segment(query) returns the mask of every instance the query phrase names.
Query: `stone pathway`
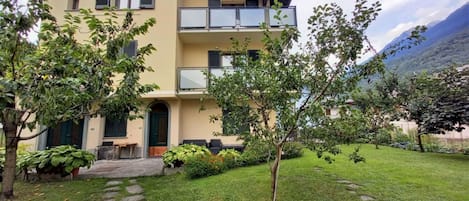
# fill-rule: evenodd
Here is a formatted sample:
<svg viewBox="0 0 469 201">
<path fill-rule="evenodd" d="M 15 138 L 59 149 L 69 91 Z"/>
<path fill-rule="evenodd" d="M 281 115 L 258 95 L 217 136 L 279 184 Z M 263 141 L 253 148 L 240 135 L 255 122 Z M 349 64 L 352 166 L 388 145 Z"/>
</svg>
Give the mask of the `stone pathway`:
<svg viewBox="0 0 469 201">
<path fill-rule="evenodd" d="M 139 185 L 135 179 L 132 179 L 127 182 L 120 180 L 114 180 L 108 181 L 105 185 L 106 188 L 104 189 L 103 200 L 108 201 L 116 201 L 116 197 L 117 199 L 121 193 L 122 187 L 124 187 L 126 192 L 127 192 L 128 196 L 122 198 L 121 201 L 143 201 L 146 199 L 143 195 L 143 188 Z"/>
<path fill-rule="evenodd" d="M 345 179 L 337 179 L 336 182 L 345 186 L 346 186 L 347 191 L 351 194 L 357 194 L 357 191 L 361 186 L 350 181 Z M 361 201 L 372 201 L 376 199 L 368 195 L 358 195 L 361 197 L 359 197 Z M 316 167 L 313 167 L 313 170 L 318 173 L 322 171 L 322 168 L 318 166 L 314 166 Z M 327 173 L 326 174 L 327 176 L 331 176 L 336 177 L 335 175 L 331 175 Z"/>
</svg>

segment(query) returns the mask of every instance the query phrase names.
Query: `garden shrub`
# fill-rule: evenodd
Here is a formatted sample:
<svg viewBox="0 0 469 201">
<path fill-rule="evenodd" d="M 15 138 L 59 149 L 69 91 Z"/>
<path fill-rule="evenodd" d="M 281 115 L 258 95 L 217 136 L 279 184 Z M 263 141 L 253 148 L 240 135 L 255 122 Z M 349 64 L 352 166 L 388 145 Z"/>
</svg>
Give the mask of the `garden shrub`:
<svg viewBox="0 0 469 201">
<path fill-rule="evenodd" d="M 396 134 L 393 139 L 393 142 L 400 143 L 410 142 L 411 140 L 410 136 L 404 133 L 400 132 L 396 132 Z"/>
<path fill-rule="evenodd" d="M 262 163 L 273 160 L 275 157 L 275 148 L 267 143 L 265 142 L 259 142 L 251 141 L 246 147 L 244 151 L 241 155 L 241 162 L 242 166 L 256 165 Z"/>
<path fill-rule="evenodd" d="M 282 159 L 288 159 L 300 157 L 303 155 L 303 149 L 305 148 L 304 145 L 298 142 L 286 142 L 283 148 Z"/>
<path fill-rule="evenodd" d="M 463 148 L 463 154 L 465 155 L 469 155 L 469 148 L 465 148 L 464 150 Z"/>
<path fill-rule="evenodd" d="M 208 148 L 204 146 L 200 146 L 192 144 L 185 144 L 175 147 L 174 147 L 166 151 L 163 155 L 163 161 L 166 167 L 179 167 L 186 163 L 186 161 L 192 157 L 196 156 L 205 155 L 211 155 L 211 153 Z"/>
<path fill-rule="evenodd" d="M 240 161 L 241 156 L 240 152 L 237 151 L 233 149 L 224 149 L 226 150 L 221 150 L 218 154 L 218 156 L 223 158 L 226 168 L 230 168 L 228 169 L 235 168 L 241 166 L 241 159 Z"/>
<path fill-rule="evenodd" d="M 382 128 L 378 130 L 376 138 L 377 138 L 379 144 L 390 144 L 392 142 L 391 139 L 391 132 L 393 132 L 392 129 L 384 128 Z"/>
<path fill-rule="evenodd" d="M 204 155 L 199 155 L 191 157 L 188 158 L 184 165 L 184 170 L 187 176 L 192 179 L 204 177 L 219 174 L 223 172 L 226 169 L 223 158 L 219 156 L 213 155 L 208 155 L 202 154 Z"/>
</svg>

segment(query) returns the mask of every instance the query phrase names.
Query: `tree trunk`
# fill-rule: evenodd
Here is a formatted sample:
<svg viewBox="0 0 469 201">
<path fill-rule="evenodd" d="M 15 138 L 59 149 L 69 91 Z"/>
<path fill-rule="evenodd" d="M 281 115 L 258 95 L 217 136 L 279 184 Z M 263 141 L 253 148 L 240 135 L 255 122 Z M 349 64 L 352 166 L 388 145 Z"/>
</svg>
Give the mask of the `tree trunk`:
<svg viewBox="0 0 469 201">
<path fill-rule="evenodd" d="M 421 134 L 417 134 L 417 141 L 421 152 L 425 152 L 422 142 L 421 136 L 423 135 Z"/>
<path fill-rule="evenodd" d="M 276 145 L 276 157 L 271 167 L 271 175 L 272 183 L 271 187 L 272 193 L 272 201 L 276 201 L 277 197 L 278 180 L 279 168 L 281 159 L 283 143 Z"/>
<path fill-rule="evenodd" d="M 18 140 L 16 136 L 17 125 L 13 123 L 7 123 L 3 125 L 6 138 L 5 151 L 5 161 L 3 173 L 2 189 L 2 195 L 0 196 L 0 200 L 7 199 L 13 199 L 14 195 L 13 188 L 16 172 L 17 149 L 18 145 Z"/>
</svg>

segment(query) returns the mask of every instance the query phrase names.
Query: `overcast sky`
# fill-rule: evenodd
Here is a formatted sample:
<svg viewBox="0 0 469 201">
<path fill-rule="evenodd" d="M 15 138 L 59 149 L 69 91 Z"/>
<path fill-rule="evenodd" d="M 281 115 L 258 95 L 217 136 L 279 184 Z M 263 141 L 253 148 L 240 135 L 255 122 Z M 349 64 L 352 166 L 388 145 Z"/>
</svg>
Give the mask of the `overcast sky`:
<svg viewBox="0 0 469 201">
<path fill-rule="evenodd" d="M 373 45 L 377 50 L 381 50 L 384 46 L 405 31 L 418 25 L 426 25 L 429 23 L 445 19 L 449 14 L 469 1 L 469 0 L 381 0 L 382 6 L 382 10 L 379 14 L 378 18 L 372 23 L 367 32 L 369 38 Z M 291 5 L 296 6 L 297 10 L 298 25 L 301 32 L 305 33 L 307 29 L 307 18 L 312 15 L 313 6 L 334 2 L 343 8 L 348 14 L 353 9 L 355 1 L 353 0 L 292 0 Z M 376 2 L 371 0 L 368 2 Z"/>
</svg>

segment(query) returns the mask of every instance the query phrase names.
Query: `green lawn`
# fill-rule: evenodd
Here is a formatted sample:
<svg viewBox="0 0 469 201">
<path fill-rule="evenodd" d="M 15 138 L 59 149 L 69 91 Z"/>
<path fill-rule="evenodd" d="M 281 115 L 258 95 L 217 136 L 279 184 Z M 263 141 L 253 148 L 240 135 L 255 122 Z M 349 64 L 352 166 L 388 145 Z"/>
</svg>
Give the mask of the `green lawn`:
<svg viewBox="0 0 469 201">
<path fill-rule="evenodd" d="M 362 145 L 361 154 L 366 157 L 366 163 L 355 164 L 347 160 L 347 153 L 351 152 L 355 146 L 343 146 L 344 153 L 336 158 L 336 163 L 328 164 L 323 160 L 316 157 L 314 153 L 308 152 L 301 158 L 283 161 L 280 168 L 279 199 L 287 201 L 294 200 L 359 200 L 359 195 L 369 195 L 379 200 L 469 200 L 469 157 L 461 154 L 442 154 L 414 152 L 385 147 L 376 150 L 370 145 Z M 160 177 L 146 177 L 138 178 L 138 183 L 144 188 L 147 200 L 169 200 L 269 200 L 270 194 L 270 176 L 267 164 L 231 170 L 223 174 L 201 179 L 189 180 L 183 175 L 176 175 Z M 92 179 L 67 182 L 57 182 L 33 184 L 21 183 L 17 184 L 16 194 L 23 200 L 100 200 L 106 179 Z M 356 194 L 351 194 L 345 185 L 336 182 L 341 179 L 346 179 L 360 186 Z"/>
</svg>

